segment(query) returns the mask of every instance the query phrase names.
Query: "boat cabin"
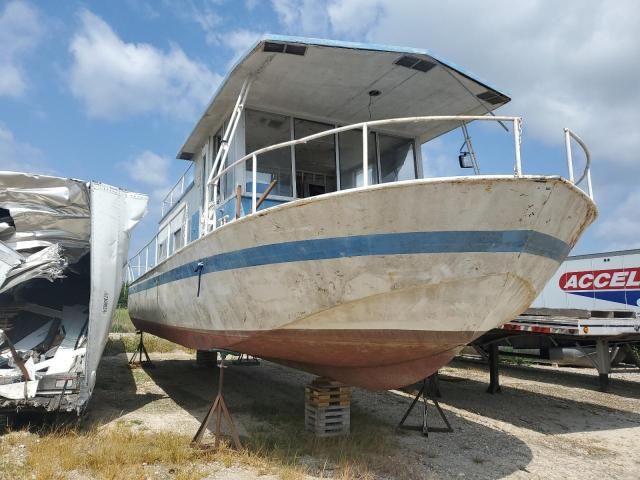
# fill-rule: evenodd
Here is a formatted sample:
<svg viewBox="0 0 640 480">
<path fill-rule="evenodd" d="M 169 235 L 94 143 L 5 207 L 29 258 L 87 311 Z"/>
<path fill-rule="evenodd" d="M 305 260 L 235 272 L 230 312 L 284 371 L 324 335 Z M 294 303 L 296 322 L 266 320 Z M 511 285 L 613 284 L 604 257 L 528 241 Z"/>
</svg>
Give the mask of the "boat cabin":
<svg viewBox="0 0 640 480">
<path fill-rule="evenodd" d="M 144 271 L 206 233 L 245 215 L 283 203 L 352 188 L 422 178 L 421 145 L 455 128 L 466 127 L 460 116 L 484 116 L 511 100 L 506 95 L 424 50 L 278 36 L 270 36 L 257 42 L 231 70 L 177 155 L 178 159 L 189 162 L 188 170 L 164 199 L 159 232 Z M 449 116 L 427 121 L 409 120 L 426 116 Z M 394 123 L 389 119 L 405 119 Z"/>
</svg>

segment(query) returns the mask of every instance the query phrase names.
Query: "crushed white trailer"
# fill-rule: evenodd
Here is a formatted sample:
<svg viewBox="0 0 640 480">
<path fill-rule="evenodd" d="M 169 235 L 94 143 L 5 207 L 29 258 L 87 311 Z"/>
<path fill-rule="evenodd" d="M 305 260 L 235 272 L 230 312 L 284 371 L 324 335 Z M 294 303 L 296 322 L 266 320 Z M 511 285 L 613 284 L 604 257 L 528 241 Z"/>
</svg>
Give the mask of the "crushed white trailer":
<svg viewBox="0 0 640 480">
<path fill-rule="evenodd" d="M 9 413 L 19 410 L 82 411 L 90 398 L 96 379 L 96 370 L 106 342 L 113 312 L 118 299 L 131 230 L 145 214 L 147 197 L 100 183 L 12 172 L 0 172 L 0 412 Z"/>
</svg>

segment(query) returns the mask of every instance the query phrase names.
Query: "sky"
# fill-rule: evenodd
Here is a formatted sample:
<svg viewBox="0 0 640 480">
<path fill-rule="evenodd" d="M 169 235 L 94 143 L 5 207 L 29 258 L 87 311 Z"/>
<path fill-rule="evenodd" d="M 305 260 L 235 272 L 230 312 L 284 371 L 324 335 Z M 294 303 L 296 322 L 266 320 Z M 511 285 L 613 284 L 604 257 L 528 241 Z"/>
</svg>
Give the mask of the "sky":
<svg viewBox="0 0 640 480">
<path fill-rule="evenodd" d="M 132 250 L 141 247 L 156 231 L 161 199 L 189 164 L 174 157 L 229 69 L 265 32 L 423 48 L 509 94 L 514 100 L 496 113 L 523 116 L 522 162 L 525 173 L 566 175 L 562 127 L 569 127 L 585 140 L 593 155 L 592 175 L 599 215 L 572 253 L 587 253 L 640 247 L 640 193 L 636 179 L 640 171 L 640 130 L 637 119 L 640 111 L 640 1 L 567 0 L 563 2 L 535 0 L 464 0 L 445 2 L 433 0 L 185 0 L 42 1 L 0 0 L 0 170 L 14 170 L 94 180 L 150 194 L 149 212 L 132 240 Z M 512 138 L 494 126 L 472 125 L 471 132 L 480 165 L 495 169 L 500 158 L 503 174 L 512 172 L 512 160 L 503 158 Z M 429 175 L 461 174 L 455 169 L 461 134 L 454 132 L 423 146 L 424 168 Z M 583 171 L 583 158 L 576 153 L 576 171 Z"/>
</svg>

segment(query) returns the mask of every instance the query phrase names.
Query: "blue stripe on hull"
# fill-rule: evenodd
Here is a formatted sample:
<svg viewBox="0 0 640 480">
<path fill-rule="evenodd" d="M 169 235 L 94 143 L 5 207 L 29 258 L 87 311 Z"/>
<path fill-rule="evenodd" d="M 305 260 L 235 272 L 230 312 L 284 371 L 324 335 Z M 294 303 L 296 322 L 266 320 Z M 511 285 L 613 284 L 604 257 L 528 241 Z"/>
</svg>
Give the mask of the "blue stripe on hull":
<svg viewBox="0 0 640 480">
<path fill-rule="evenodd" d="M 210 256 L 200 260 L 204 263 L 202 274 L 274 264 L 353 257 L 412 254 L 453 253 L 514 253 L 521 252 L 549 258 L 561 263 L 570 252 L 570 246 L 561 240 L 549 235 L 530 230 L 511 230 L 509 231 L 448 231 L 395 233 L 364 235 L 295 241 L 253 247 Z M 130 286 L 131 294 L 171 282 L 199 275 L 195 269 L 197 262 L 196 260 Z"/>
</svg>

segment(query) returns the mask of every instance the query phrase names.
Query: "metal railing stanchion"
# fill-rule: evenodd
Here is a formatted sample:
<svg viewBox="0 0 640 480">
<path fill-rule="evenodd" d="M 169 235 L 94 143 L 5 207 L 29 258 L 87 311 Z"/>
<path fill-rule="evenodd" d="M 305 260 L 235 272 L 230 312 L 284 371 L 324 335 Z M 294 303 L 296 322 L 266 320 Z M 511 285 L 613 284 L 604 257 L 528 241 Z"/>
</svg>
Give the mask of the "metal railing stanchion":
<svg viewBox="0 0 640 480">
<path fill-rule="evenodd" d="M 257 197 L 257 155 L 253 153 L 252 160 L 252 213 L 256 213 Z"/>
</svg>

